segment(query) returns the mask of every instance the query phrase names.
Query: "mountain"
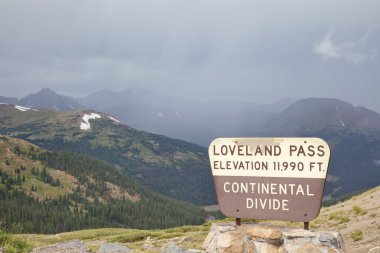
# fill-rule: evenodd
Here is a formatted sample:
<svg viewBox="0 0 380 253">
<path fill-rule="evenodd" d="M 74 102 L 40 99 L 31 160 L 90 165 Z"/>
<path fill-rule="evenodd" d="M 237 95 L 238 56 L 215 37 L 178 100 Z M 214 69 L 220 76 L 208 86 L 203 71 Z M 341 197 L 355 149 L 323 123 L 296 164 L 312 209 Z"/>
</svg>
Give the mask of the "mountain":
<svg viewBox="0 0 380 253">
<path fill-rule="evenodd" d="M 0 96 L 0 103 L 11 104 L 16 104 L 18 103 L 18 99 L 14 97 L 8 97 Z"/>
<path fill-rule="evenodd" d="M 276 103 L 267 105 L 242 102 L 231 102 L 221 101 L 199 102 L 189 100 L 185 100 L 163 95 L 157 92 L 141 89 L 133 88 L 118 92 L 106 90 L 93 93 L 86 97 L 78 99 L 79 102 L 90 108 L 106 112 L 118 118 L 121 122 L 137 129 L 184 140 L 204 146 L 208 146 L 213 139 L 219 136 L 231 136 L 240 135 L 249 132 L 252 128 L 256 129 L 262 127 L 264 123 L 271 119 L 275 113 L 281 111 L 297 100 L 290 99 L 283 99 Z"/>
<path fill-rule="evenodd" d="M 42 88 L 39 92 L 27 95 L 26 97 L 19 99 L 12 97 L 6 97 L 0 96 L 0 104 L 4 104 L 17 105 L 29 108 L 38 109 L 44 109 L 56 111 L 68 111 L 77 109 L 86 108 L 74 99 L 67 96 L 59 95 L 54 91 L 48 88 Z"/>
<path fill-rule="evenodd" d="M 329 143 L 331 150 L 331 156 L 326 188 L 325 189 L 325 200 L 333 199 L 357 191 L 370 188 L 380 184 L 380 114 L 362 107 L 356 107 L 344 101 L 336 99 L 318 98 L 310 98 L 308 99 L 303 99 L 291 105 L 286 109 L 277 115 L 260 129 L 252 129 L 250 136 L 302 136 L 319 137 L 324 139 Z"/>
<path fill-rule="evenodd" d="M 27 96 L 19 100 L 17 104 L 27 107 L 38 109 L 45 109 L 57 111 L 68 111 L 77 109 L 84 108 L 84 106 L 80 104 L 72 98 L 58 94 L 54 91 L 48 88 L 44 88 L 38 92 Z"/>
<path fill-rule="evenodd" d="M 24 233 L 52 233 L 89 228 L 112 227 L 147 228 L 162 228 L 188 224 L 202 224 L 204 219 L 201 210 L 197 207 L 191 204 L 168 198 L 144 188 L 137 184 L 113 165 L 97 159 L 75 153 L 57 152 L 48 151 L 25 141 L 0 135 L 0 221 L 2 226 L 13 232 Z"/>
<path fill-rule="evenodd" d="M 294 135 L 300 133 L 326 129 L 337 131 L 342 131 L 347 130 L 351 131 L 368 133 L 373 132 L 380 132 L 380 119 L 379 114 L 363 107 L 356 107 L 349 103 L 338 99 L 316 98 L 309 98 L 300 100 L 291 105 L 279 114 L 264 127 L 268 132 L 277 132 L 283 135 Z"/>
<path fill-rule="evenodd" d="M 67 112 L 55 112 L 47 110 L 25 109 L 21 110 L 17 106 L 5 105 L 0 105 L 0 133 L 23 139 L 50 150 L 71 151 L 96 157 L 114 164 L 139 183 L 154 190 L 171 197 L 192 202 L 196 204 L 212 204 L 216 201 L 207 152 L 205 148 L 179 140 L 136 130 L 128 126 L 123 125 L 109 115 L 89 110 L 79 110 Z"/>
<path fill-rule="evenodd" d="M 332 152 L 324 200 L 330 201 L 351 193 L 376 186 L 380 183 L 380 114 L 362 107 L 357 107 L 338 99 L 309 98 L 299 100 L 280 112 L 266 112 L 256 111 L 247 106 L 240 114 L 222 107 L 218 116 L 207 116 L 201 112 L 189 119 L 200 119 L 192 122 L 179 111 L 182 120 L 170 126 L 176 111 L 159 107 L 138 111 L 138 104 L 128 112 L 131 121 L 136 117 L 136 122 L 141 122 L 140 115 L 144 115 L 147 124 L 165 131 L 171 129 L 173 135 L 178 134 L 196 140 L 208 140 L 215 137 L 278 136 L 308 136 L 324 138 L 329 144 Z M 17 136 L 49 149 L 74 151 L 98 157 L 121 167 L 134 179 L 141 184 L 166 195 L 204 205 L 216 203 L 206 149 L 189 143 L 139 131 L 110 120 L 110 115 L 98 113 L 101 119 L 90 119 L 92 128 L 88 131 L 79 129 L 85 115 L 89 116 L 96 111 L 86 110 L 60 113 L 44 110 L 23 112 L 11 106 L 0 105 L 0 132 Z M 153 117 L 161 113 L 161 116 Z"/>
</svg>

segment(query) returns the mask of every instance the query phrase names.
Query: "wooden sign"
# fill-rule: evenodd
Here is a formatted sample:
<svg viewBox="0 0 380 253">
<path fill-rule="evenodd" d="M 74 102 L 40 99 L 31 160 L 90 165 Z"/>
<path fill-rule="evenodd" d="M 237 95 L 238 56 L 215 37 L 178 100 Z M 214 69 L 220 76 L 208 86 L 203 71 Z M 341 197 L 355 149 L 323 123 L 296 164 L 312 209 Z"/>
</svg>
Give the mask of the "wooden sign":
<svg viewBox="0 0 380 253">
<path fill-rule="evenodd" d="M 220 208 L 223 214 L 229 217 L 242 218 L 266 219 L 307 222 L 312 220 L 319 214 L 327 172 L 330 155 L 330 149 L 326 142 L 318 138 L 221 138 L 213 141 L 209 147 L 209 154 L 214 182 Z"/>
</svg>

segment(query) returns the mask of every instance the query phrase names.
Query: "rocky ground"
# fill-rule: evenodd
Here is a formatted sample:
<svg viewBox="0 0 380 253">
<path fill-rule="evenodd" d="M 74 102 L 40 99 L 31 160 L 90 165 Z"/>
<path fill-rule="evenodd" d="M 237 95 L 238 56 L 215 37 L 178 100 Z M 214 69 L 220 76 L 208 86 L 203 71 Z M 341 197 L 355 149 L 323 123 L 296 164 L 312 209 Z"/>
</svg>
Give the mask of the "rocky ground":
<svg viewBox="0 0 380 253">
<path fill-rule="evenodd" d="M 316 253 L 341 253 L 345 252 L 344 246 L 340 232 L 320 231 L 314 231 L 297 228 L 292 229 L 278 226 L 272 226 L 264 224 L 259 224 L 255 223 L 249 224 L 244 224 L 237 226 L 233 223 L 221 223 L 212 225 L 211 230 L 202 246 L 206 253 L 268 253 L 307 253 L 311 252 Z"/>
<path fill-rule="evenodd" d="M 347 251 L 347 252 L 358 253 L 365 253 L 370 251 L 375 252 L 380 252 L 380 186 L 369 191 L 354 197 L 346 201 L 327 208 L 323 208 L 317 219 L 312 223 L 312 227 L 329 230 L 339 230 L 343 236 Z"/>
</svg>

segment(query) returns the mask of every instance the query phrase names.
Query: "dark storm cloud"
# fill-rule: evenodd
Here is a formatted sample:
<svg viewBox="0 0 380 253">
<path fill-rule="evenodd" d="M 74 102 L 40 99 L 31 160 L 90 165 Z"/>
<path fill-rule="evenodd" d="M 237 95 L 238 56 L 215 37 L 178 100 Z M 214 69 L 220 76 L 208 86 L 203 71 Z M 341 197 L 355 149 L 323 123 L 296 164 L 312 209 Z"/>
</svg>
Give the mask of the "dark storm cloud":
<svg viewBox="0 0 380 253">
<path fill-rule="evenodd" d="M 361 104 L 380 111 L 380 103 L 376 95 L 380 90 L 378 85 L 380 78 L 379 68 L 380 30 L 380 1 L 243 1 L 166 0 L 152 1 L 145 0 L 107 1 L 92 0 L 85 1 L 63 0 L 29 1 L 13 0 L 0 2 L 0 83 L 3 95 L 21 96 L 44 87 L 49 87 L 66 94 L 78 96 L 102 89 L 120 90 L 131 87 L 142 87 L 157 90 L 167 94 L 198 99 L 222 99 L 251 101 L 260 103 L 271 102 L 284 97 L 338 97 L 357 104 Z"/>
</svg>

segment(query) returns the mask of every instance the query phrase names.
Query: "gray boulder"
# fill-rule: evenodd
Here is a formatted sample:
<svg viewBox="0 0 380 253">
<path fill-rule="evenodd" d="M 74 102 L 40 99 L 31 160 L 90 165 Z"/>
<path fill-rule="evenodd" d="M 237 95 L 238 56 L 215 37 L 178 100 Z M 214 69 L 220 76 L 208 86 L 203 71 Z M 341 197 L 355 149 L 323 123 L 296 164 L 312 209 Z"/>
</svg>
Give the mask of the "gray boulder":
<svg viewBox="0 0 380 253">
<path fill-rule="evenodd" d="M 119 245 L 120 244 L 112 243 L 108 243 L 106 244 L 102 244 L 98 252 L 101 253 L 129 253 L 133 251 L 127 247 Z"/>
<path fill-rule="evenodd" d="M 90 252 L 87 246 L 85 245 L 83 241 L 76 239 L 74 240 L 67 241 L 65 242 L 59 243 L 45 247 L 37 248 L 32 251 L 32 253 L 88 253 Z"/>
</svg>

